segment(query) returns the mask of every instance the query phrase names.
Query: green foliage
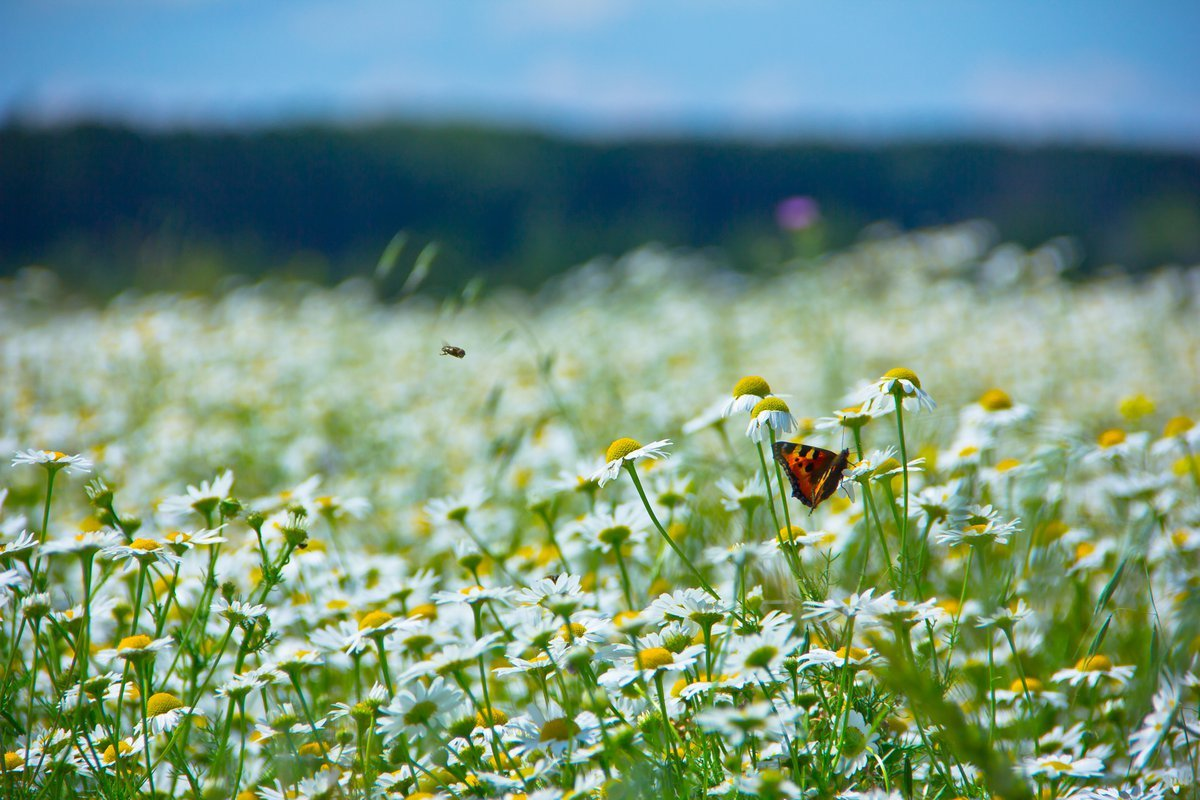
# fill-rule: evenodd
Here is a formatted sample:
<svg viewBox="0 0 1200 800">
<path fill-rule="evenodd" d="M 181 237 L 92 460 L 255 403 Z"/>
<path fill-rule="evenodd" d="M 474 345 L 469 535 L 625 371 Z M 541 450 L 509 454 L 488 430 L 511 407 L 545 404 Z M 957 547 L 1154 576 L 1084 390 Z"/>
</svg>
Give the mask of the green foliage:
<svg viewBox="0 0 1200 800">
<path fill-rule="evenodd" d="M 77 289 L 105 296 L 127 287 L 210 291 L 225 275 L 276 276 L 332 283 L 353 275 L 367 276 L 398 230 L 407 231 L 409 247 L 439 242 L 438 268 L 428 276 L 431 289 L 456 291 L 474 275 L 488 274 L 490 283 L 532 287 L 572 265 L 656 240 L 668 246 L 721 247 L 745 270 L 760 269 L 790 254 L 850 243 L 864 226 L 880 220 L 908 228 L 987 217 L 1013 240 L 1030 245 L 1058 236 L 1078 236 L 1088 270 L 1117 263 L 1135 269 L 1200 259 L 1195 219 L 1200 203 L 1200 160 L 1193 155 L 1061 146 L 1030 148 L 981 143 L 850 145 L 822 143 L 765 145 L 705 140 L 575 141 L 513 131 L 395 125 L 357 128 L 301 127 L 236 131 L 151 132 L 93 125 L 44 129 L 11 125 L 0 130 L 0 275 L 31 263 L 49 264 Z M 790 241 L 775 229 L 775 205 L 796 193 L 816 197 L 824 217 L 819 226 Z"/>
</svg>

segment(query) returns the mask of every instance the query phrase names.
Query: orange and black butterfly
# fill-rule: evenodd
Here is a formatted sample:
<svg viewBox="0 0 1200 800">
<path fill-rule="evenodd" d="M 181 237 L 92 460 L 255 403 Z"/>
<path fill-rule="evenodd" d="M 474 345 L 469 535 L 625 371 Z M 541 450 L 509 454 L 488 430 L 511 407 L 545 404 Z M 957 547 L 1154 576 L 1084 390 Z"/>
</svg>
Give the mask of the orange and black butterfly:
<svg viewBox="0 0 1200 800">
<path fill-rule="evenodd" d="M 839 453 L 807 445 L 788 442 L 776 442 L 773 449 L 775 458 L 786 470 L 790 480 L 794 497 L 813 510 L 822 502 L 832 496 L 840 485 L 843 474 L 849 463 L 849 449 L 844 449 Z"/>
</svg>

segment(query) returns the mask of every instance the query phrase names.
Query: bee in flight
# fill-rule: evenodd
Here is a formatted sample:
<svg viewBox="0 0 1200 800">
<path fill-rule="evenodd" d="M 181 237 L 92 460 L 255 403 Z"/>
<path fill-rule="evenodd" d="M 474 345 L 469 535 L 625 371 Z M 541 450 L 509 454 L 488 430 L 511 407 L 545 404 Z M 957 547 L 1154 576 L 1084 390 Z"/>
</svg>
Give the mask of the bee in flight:
<svg viewBox="0 0 1200 800">
<path fill-rule="evenodd" d="M 465 357 L 466 352 L 463 348 L 448 344 L 444 344 L 440 352 L 442 355 L 446 355 L 461 359 Z"/>
</svg>

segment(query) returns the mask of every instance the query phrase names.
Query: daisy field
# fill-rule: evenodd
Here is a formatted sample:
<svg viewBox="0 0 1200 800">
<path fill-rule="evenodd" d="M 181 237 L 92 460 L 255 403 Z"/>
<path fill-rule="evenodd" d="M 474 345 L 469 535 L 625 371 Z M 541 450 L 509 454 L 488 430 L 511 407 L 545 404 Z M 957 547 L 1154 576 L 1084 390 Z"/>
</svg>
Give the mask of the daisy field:
<svg viewBox="0 0 1200 800">
<path fill-rule="evenodd" d="M 0 596 L 0 796 L 7 798 L 827 798 L 1197 798 L 1200 767 L 1200 271 L 1172 268 L 1141 277 L 1070 278 L 1070 249 L 1056 241 L 1027 252 L 972 224 L 865 239 L 848 250 L 789 261 L 750 277 L 694 253 L 650 248 L 577 268 L 530 294 L 506 290 L 380 302 L 368 281 L 327 288 L 270 281 L 209 296 L 126 294 L 99 308 L 81 308 L 27 275 L 0 287 Z M 827 452 L 807 476 L 773 456 L 788 441 Z"/>
</svg>

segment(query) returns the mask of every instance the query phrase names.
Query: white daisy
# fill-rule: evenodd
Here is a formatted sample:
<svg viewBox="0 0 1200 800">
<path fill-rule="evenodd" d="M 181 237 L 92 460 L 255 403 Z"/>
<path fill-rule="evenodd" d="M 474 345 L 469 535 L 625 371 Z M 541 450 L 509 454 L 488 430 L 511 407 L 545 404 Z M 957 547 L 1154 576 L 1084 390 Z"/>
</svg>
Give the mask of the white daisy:
<svg viewBox="0 0 1200 800">
<path fill-rule="evenodd" d="M 188 716 L 204 716 L 204 712 L 195 708 L 184 706 L 183 702 L 174 695 L 166 692 L 158 692 L 148 698 L 146 707 L 147 723 L 150 733 L 156 735 L 171 731 L 178 727 Z"/>
<path fill-rule="evenodd" d="M 767 440 L 772 431 L 777 439 L 797 429 L 797 421 L 791 413 L 787 403 L 777 396 L 769 396 L 761 399 L 751 410 L 751 419 L 746 431 L 746 436 L 755 442 L 761 442 Z"/>
<path fill-rule="evenodd" d="M 169 524 L 180 521 L 193 512 L 198 513 L 206 518 L 216 509 L 220 502 L 229 496 L 234 482 L 234 475 L 229 469 L 217 475 L 212 481 L 202 481 L 198 487 L 190 485 L 186 487 L 185 494 L 167 497 L 158 504 L 157 511 L 161 518 Z"/>
<path fill-rule="evenodd" d="M 543 710 L 535 704 L 529 707 L 526 715 L 512 719 L 504 728 L 504 739 L 512 743 L 513 752 L 522 756 L 537 752 L 544 752 L 554 757 L 559 757 L 594 745 L 600 738 L 599 721 L 595 714 L 589 711 L 583 711 L 573 716 L 566 713 L 556 704 L 552 702 Z"/>
<path fill-rule="evenodd" d="M 747 376 L 739 380 L 734 386 L 731 399 L 725 401 L 722 413 L 724 417 L 730 417 L 735 414 L 748 412 L 752 410 L 759 401 L 771 394 L 771 390 L 768 383 L 761 376 Z"/>
<path fill-rule="evenodd" d="M 597 481 L 601 487 L 618 476 L 625 464 L 644 459 L 657 459 L 666 457 L 666 448 L 672 444 L 671 440 L 658 440 L 646 445 L 642 445 L 635 440 L 628 438 L 621 438 L 612 442 L 606 452 L 606 464 L 591 476 L 591 480 Z"/>
<path fill-rule="evenodd" d="M 900 367 L 890 370 L 877 380 L 861 390 L 857 398 L 862 404 L 863 410 L 876 415 L 883 415 L 895 410 L 896 393 L 901 396 L 906 408 L 915 406 L 916 410 L 932 410 L 936 408 L 936 404 L 926 391 L 922 390 L 920 380 L 912 370 Z"/>
<path fill-rule="evenodd" d="M 1099 758 L 1091 757 L 1075 758 L 1066 752 L 1026 759 L 1022 766 L 1027 775 L 1034 777 L 1042 777 L 1054 779 L 1062 777 L 1103 777 L 1105 773 L 1104 763 Z"/>
<path fill-rule="evenodd" d="M 1133 676 L 1135 668 L 1131 666 L 1115 666 L 1108 657 L 1100 654 L 1080 658 L 1074 667 L 1058 671 L 1050 678 L 1054 682 L 1064 682 L 1071 686 L 1084 685 L 1091 687 L 1098 685 L 1101 681 L 1109 680 L 1120 685 L 1127 683 Z"/>
<path fill-rule="evenodd" d="M 23 451 L 19 451 L 14 454 L 11 465 L 15 466 L 27 464 L 41 466 L 51 472 L 62 471 L 67 474 L 71 474 L 75 472 L 84 473 L 90 472 L 93 466 L 91 460 L 79 455 L 70 455 L 57 451 L 30 449 Z"/>
<path fill-rule="evenodd" d="M 1014 533 L 1020 529 L 1020 519 L 1002 520 L 998 511 L 988 506 L 974 506 L 968 509 L 959 521 L 960 525 L 937 534 L 935 538 L 937 542 L 951 546 L 966 544 L 974 546 L 991 543 L 1006 544 Z"/>
<path fill-rule="evenodd" d="M 599 677 L 599 682 L 611 688 L 622 687 L 639 680 L 648 681 L 660 674 L 683 671 L 692 667 L 704 650 L 703 645 L 691 645 L 676 653 L 663 646 L 664 640 L 660 634 L 654 633 L 638 639 L 636 648 L 628 645 L 615 645 L 612 650 L 614 657 L 614 667 Z"/>
<path fill-rule="evenodd" d="M 414 681 L 406 687 L 398 689 L 391 701 L 380 709 L 382 716 L 377 724 L 377 730 L 386 741 L 390 741 L 402 735 L 418 736 L 430 727 L 439 725 L 463 703 L 464 695 L 460 690 L 440 676 L 436 676 L 426 685 L 419 681 Z"/>
</svg>

